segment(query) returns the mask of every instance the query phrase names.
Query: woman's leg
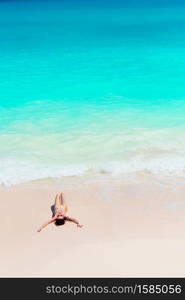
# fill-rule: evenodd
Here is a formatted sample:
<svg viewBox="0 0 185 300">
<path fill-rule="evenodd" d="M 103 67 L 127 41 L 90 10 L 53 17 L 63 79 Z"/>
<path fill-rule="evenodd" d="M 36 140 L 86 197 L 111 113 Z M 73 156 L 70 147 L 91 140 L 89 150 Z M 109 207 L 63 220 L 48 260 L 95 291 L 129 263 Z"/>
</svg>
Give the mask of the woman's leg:
<svg viewBox="0 0 185 300">
<path fill-rule="evenodd" d="M 64 205 L 64 201 L 62 193 L 62 191 L 59 196 L 60 204 L 60 205 Z"/>
<path fill-rule="evenodd" d="M 55 198 L 55 205 L 54 203 L 55 209 L 60 208 L 61 203 L 60 205 L 60 199 L 58 195 L 58 193 Z"/>
<path fill-rule="evenodd" d="M 62 192 L 61 191 L 60 197 L 59 195 L 60 201 L 61 206 L 63 206 L 65 212 L 67 212 L 67 206 L 64 199 Z"/>
</svg>

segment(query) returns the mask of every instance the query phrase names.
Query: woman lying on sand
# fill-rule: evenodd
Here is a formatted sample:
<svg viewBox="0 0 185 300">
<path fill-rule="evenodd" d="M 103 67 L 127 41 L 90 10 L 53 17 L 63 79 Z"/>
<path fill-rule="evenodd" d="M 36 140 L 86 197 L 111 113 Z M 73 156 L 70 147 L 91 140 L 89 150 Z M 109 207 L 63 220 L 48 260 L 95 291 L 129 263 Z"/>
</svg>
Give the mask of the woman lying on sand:
<svg viewBox="0 0 185 300">
<path fill-rule="evenodd" d="M 64 225 L 65 223 L 65 221 L 70 221 L 78 225 L 76 226 L 81 228 L 84 225 L 80 225 L 78 221 L 76 219 L 68 217 L 66 214 L 67 212 L 67 206 L 64 202 L 64 200 L 62 194 L 62 192 L 58 197 L 58 194 L 56 195 L 55 202 L 54 206 L 52 206 L 53 214 L 52 219 L 43 224 L 37 231 L 38 232 L 39 232 L 48 225 L 54 222 L 56 223 L 54 224 L 58 226 L 60 225 Z"/>
</svg>

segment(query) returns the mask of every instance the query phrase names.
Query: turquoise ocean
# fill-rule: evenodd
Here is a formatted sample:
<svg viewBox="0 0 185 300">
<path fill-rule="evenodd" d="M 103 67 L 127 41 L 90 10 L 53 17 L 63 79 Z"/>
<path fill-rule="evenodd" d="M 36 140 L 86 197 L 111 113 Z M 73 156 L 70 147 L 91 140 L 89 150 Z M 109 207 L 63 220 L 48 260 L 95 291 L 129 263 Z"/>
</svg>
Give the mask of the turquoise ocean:
<svg viewBox="0 0 185 300">
<path fill-rule="evenodd" d="M 176 176 L 185 176 L 185 1 L 175 0 L 162 1 L 130 0 L 99 0 L 74 0 L 22 1 L 0 1 L 0 184 L 9 185 L 38 179 L 84 175 L 90 172 L 94 174 L 131 174 L 139 171 Z"/>
</svg>

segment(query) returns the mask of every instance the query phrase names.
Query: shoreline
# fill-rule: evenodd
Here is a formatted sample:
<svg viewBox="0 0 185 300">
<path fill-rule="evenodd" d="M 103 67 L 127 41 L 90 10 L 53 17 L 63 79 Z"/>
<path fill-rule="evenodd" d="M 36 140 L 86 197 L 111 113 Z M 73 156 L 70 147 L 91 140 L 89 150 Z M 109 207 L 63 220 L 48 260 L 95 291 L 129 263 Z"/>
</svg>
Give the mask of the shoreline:
<svg viewBox="0 0 185 300">
<path fill-rule="evenodd" d="M 115 180 L 83 181 L 76 182 L 76 178 L 70 178 L 70 182 L 65 182 L 62 188 L 50 181 L 29 183 L 7 188 L 0 188 L 1 206 L 1 233 L 2 251 L 0 259 L 0 277 L 104 277 L 149 277 L 156 276 L 173 277 L 184 276 L 184 263 L 185 239 L 184 235 L 185 225 L 185 205 L 184 201 L 185 193 L 183 185 L 175 188 L 175 184 L 170 188 L 159 183 L 154 184 L 151 180 L 125 184 Z M 50 207 L 53 203 L 56 193 L 63 190 L 65 199 L 68 204 L 70 216 L 77 218 L 85 226 L 81 229 L 77 228 L 75 224 L 68 223 L 58 229 L 54 224 L 50 225 L 40 233 L 36 232 L 37 228 L 44 222 L 51 217 Z"/>
<path fill-rule="evenodd" d="M 138 171 L 132 172 L 113 174 L 114 173 L 104 172 L 96 173 L 92 172 L 88 172 L 84 174 L 77 175 L 73 175 L 54 177 L 56 176 L 39 178 L 31 180 L 27 180 L 17 183 L 12 183 L 8 184 L 0 183 L 0 190 L 4 190 L 19 189 L 26 188 L 26 187 L 35 189 L 36 188 L 51 189 L 55 188 L 61 190 L 61 188 L 71 187 L 78 186 L 86 184 L 99 183 L 106 183 L 110 182 L 116 184 L 132 185 L 144 183 L 145 184 L 163 185 L 164 187 L 168 185 L 168 187 L 175 185 L 184 186 L 184 175 L 180 174 L 168 173 L 170 174 L 161 173 L 161 174 L 149 172 L 148 170 L 142 170 Z"/>
</svg>

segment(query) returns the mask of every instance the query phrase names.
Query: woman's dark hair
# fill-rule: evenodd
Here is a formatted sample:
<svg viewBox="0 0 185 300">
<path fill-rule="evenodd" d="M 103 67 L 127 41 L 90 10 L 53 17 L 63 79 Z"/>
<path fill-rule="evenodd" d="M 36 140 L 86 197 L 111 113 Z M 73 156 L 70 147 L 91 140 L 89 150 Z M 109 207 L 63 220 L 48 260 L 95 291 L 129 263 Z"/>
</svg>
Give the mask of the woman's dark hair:
<svg viewBox="0 0 185 300">
<path fill-rule="evenodd" d="M 55 224 L 57 226 L 64 225 L 65 224 L 65 220 L 63 219 L 56 219 Z"/>
</svg>

